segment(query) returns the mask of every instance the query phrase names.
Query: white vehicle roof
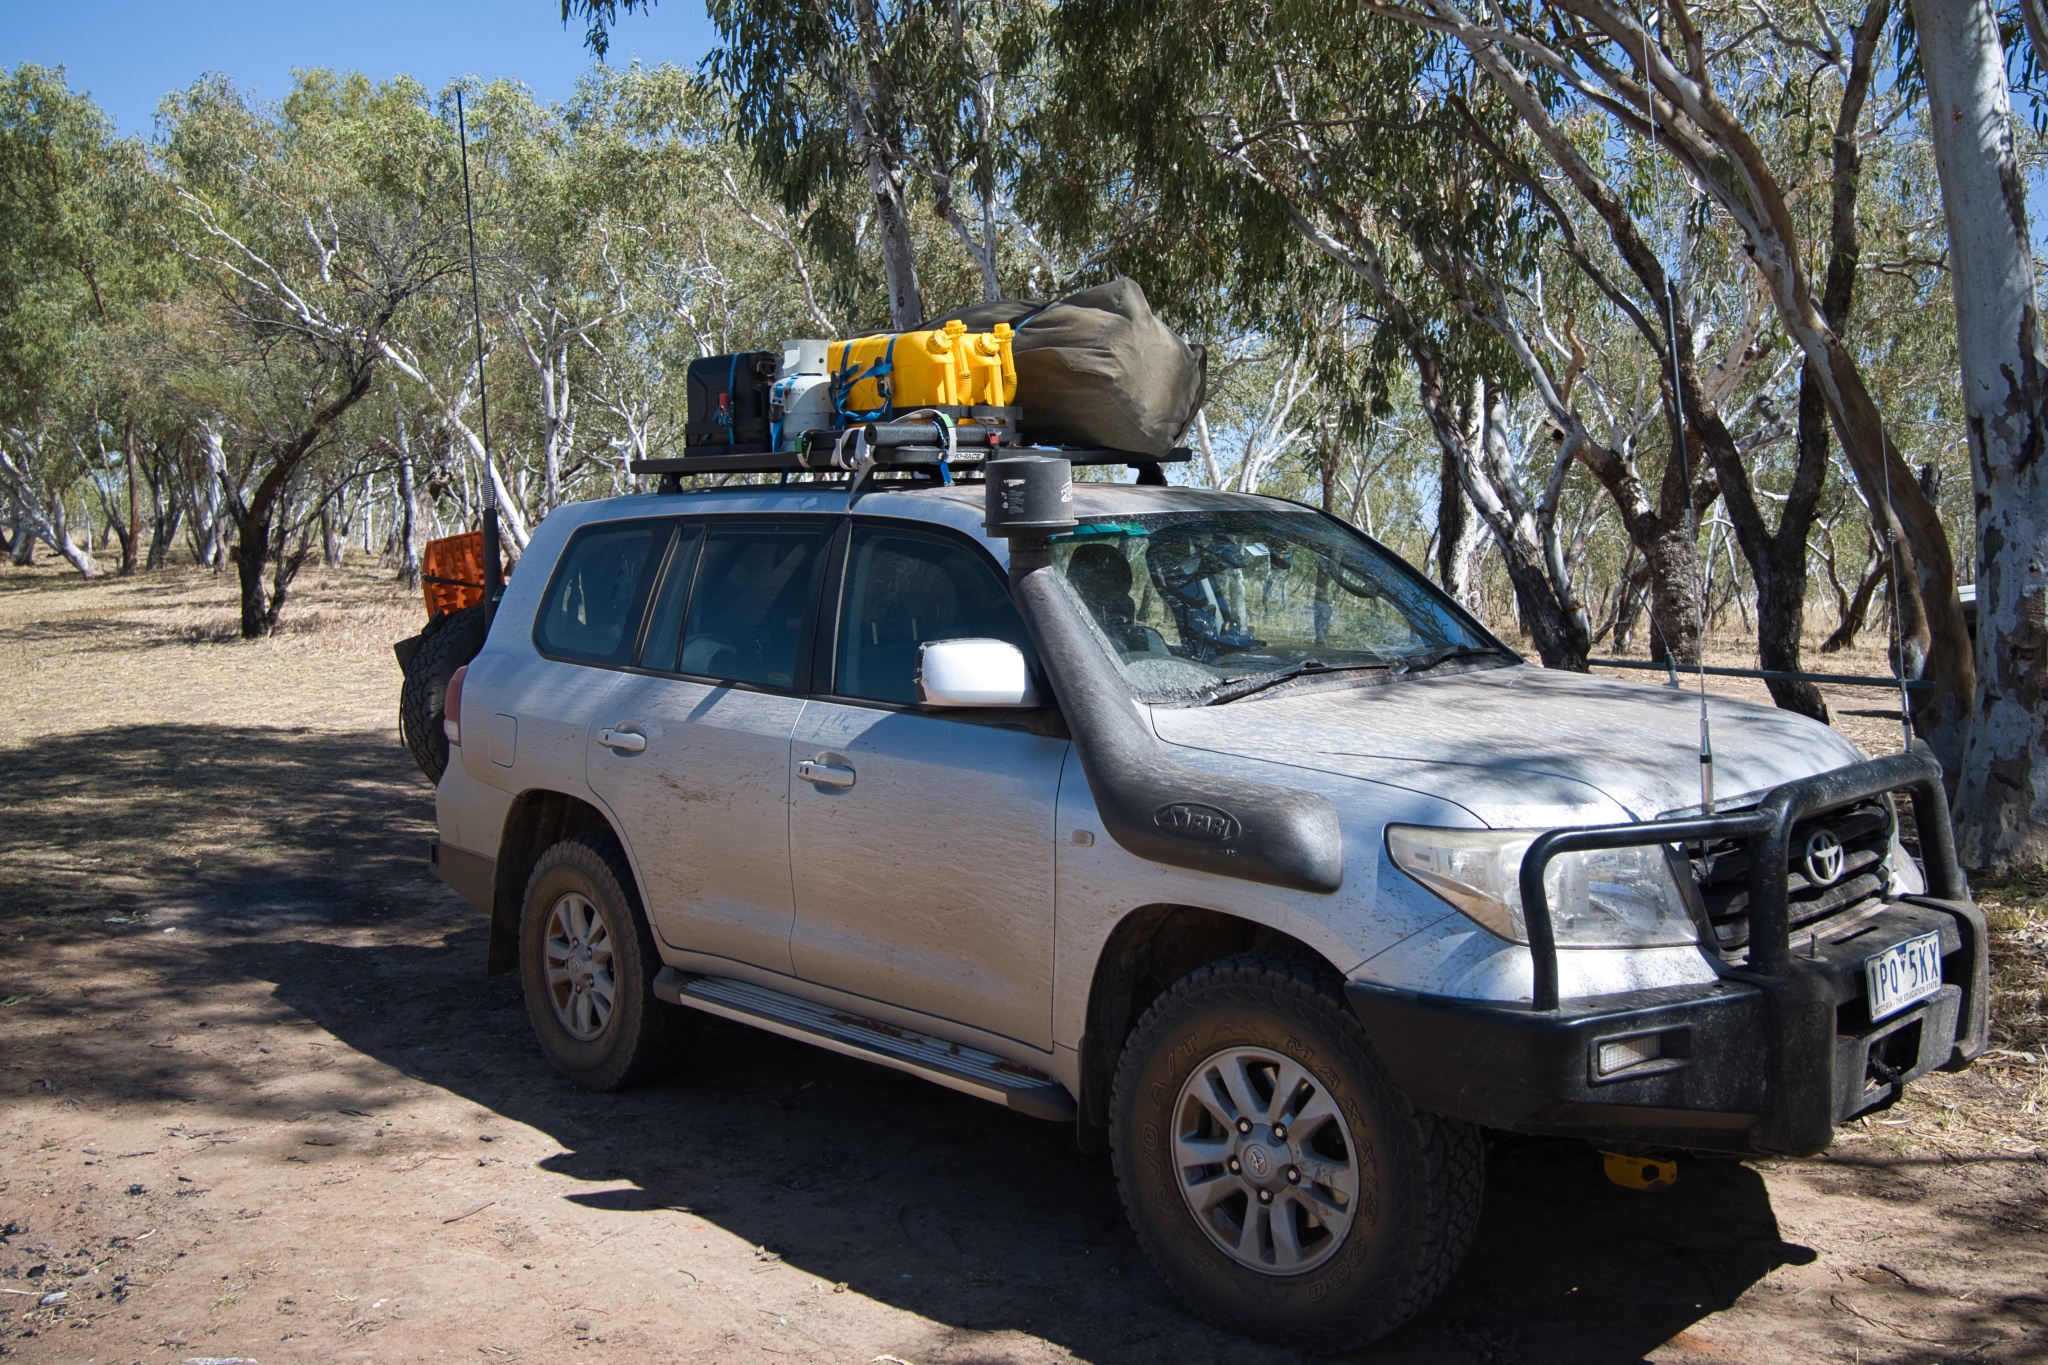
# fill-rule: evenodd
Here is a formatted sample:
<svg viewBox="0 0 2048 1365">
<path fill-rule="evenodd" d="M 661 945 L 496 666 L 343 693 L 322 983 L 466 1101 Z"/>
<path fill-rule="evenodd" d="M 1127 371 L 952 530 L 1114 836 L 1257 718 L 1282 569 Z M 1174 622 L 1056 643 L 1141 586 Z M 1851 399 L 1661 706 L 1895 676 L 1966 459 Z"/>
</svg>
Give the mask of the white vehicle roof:
<svg viewBox="0 0 2048 1365">
<path fill-rule="evenodd" d="M 763 513 L 846 513 L 850 496 L 844 487 L 811 485 L 775 486 L 748 485 L 693 489 L 675 494 L 641 494 L 567 505 L 553 515 L 568 514 L 573 524 L 652 515 L 709 515 Z M 1079 521 L 1163 512 L 1234 509 L 1301 512 L 1301 505 L 1263 496 L 1196 488 L 1075 481 L 1074 514 Z M 979 483 L 917 486 L 886 484 L 861 493 L 853 502 L 853 510 L 863 514 L 930 522 L 965 532 L 984 543 L 1000 562 L 1007 562 L 1007 540 L 986 538 L 982 530 L 986 485 Z"/>
</svg>

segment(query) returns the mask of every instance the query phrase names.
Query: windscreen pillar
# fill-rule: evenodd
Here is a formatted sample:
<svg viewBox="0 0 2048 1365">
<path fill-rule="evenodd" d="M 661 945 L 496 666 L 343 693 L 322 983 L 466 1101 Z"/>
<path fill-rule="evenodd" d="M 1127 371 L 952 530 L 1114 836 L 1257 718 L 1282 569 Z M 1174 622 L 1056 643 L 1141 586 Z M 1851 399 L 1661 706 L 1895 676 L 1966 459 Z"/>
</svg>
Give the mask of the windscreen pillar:
<svg viewBox="0 0 2048 1365">
<path fill-rule="evenodd" d="M 1334 805 L 1318 794 L 1202 771 L 1172 760 L 1084 619 L 1083 609 L 1053 568 L 1050 537 L 1073 527 L 1071 468 L 1067 460 L 1024 454 L 988 461 L 985 526 L 990 535 L 1009 539 L 1012 592 L 1070 731 L 1106 833 L 1129 852 L 1167 865 L 1317 893 L 1335 892 L 1343 880 L 1342 836 Z"/>
</svg>

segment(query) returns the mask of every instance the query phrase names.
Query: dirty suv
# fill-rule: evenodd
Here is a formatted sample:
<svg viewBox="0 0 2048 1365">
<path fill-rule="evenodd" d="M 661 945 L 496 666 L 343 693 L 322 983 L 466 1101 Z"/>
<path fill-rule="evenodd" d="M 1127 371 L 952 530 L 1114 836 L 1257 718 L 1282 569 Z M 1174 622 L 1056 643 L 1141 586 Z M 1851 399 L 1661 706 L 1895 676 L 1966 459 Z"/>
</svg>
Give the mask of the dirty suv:
<svg viewBox="0 0 2048 1365">
<path fill-rule="evenodd" d="M 1709 704 L 1716 796 L 1701 799 L 1697 695 L 1530 666 L 1406 563 L 1337 519 L 1283 500 L 1155 485 L 1072 482 L 1065 460 L 990 460 L 985 483 L 939 470 L 632 496 L 557 509 L 537 531 L 445 709 L 451 757 L 438 787 L 437 873 L 489 914 L 489 968 L 520 971 L 533 1030 L 557 1070 L 600 1090 L 646 1080 L 679 1058 L 692 1012 L 716 1015 L 877 1063 L 1075 1129 L 1084 1148 L 1109 1152 L 1139 1242 L 1191 1308 L 1221 1324 L 1314 1349 L 1344 1349 L 1388 1331 L 1442 1289 L 1472 1239 L 1482 1188 L 1481 1128 L 1582 1137 L 1616 1150 L 1810 1154 L 1924 1071 L 1962 1066 L 1985 1045 L 1985 928 L 1956 867 L 1938 770 L 1917 755 L 1870 761 L 1824 725 L 1727 699 Z"/>
</svg>

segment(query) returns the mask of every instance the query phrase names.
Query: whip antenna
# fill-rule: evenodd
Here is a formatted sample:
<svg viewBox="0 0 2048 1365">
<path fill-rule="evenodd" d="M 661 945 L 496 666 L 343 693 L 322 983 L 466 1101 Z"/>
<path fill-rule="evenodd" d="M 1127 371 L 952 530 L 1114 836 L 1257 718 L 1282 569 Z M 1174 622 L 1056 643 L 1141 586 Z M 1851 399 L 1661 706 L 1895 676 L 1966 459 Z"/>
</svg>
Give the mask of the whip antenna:
<svg viewBox="0 0 2048 1365">
<path fill-rule="evenodd" d="M 1902 730 L 1902 752 L 1911 752 L 1914 738 L 1907 680 L 1907 664 L 1904 649 L 1903 624 L 1900 612 L 1901 593 L 1898 545 L 1893 525 L 1896 514 L 1893 508 L 1889 449 L 1880 450 L 1885 469 L 1885 511 L 1883 527 L 1891 601 L 1893 665 L 1897 676 Z M 1881 395 L 1874 392 L 1873 397 L 1881 406 Z"/>
<path fill-rule="evenodd" d="M 1700 580 L 1694 591 L 1698 679 L 1700 788 L 1702 814 L 1715 813 L 1713 755 L 1704 659 L 1707 628 L 1706 598 L 1711 589 L 1712 546 L 1700 564 Z M 1675 442 L 1685 500 L 1686 521 L 1697 556 L 1700 524 L 1694 504 L 1686 439 L 1678 335 L 1679 306 L 1671 271 L 1666 270 L 1667 340 L 1670 353 Z M 1651 38 L 1647 23 L 1644 28 L 1644 92 L 1654 158 L 1657 132 L 1654 81 L 1651 68 Z"/>
<path fill-rule="evenodd" d="M 467 148 L 466 123 L 462 89 L 458 86 L 455 93 L 461 162 L 469 270 L 471 276 L 473 324 L 479 394 L 481 438 L 484 454 L 485 505 L 482 513 L 484 605 L 487 624 L 504 589 L 495 472 L 491 454 L 484 342 L 481 324 L 480 291 Z"/>
</svg>

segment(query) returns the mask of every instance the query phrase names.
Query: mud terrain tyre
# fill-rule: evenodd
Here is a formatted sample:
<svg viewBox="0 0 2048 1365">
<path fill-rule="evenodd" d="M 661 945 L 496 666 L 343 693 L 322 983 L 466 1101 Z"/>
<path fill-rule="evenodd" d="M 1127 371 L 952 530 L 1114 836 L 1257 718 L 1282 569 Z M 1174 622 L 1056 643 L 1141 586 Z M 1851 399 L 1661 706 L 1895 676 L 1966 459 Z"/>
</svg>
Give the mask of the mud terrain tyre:
<svg viewBox="0 0 2048 1365">
<path fill-rule="evenodd" d="M 402 683 L 399 712 L 400 730 L 404 744 L 429 782 L 437 784 L 445 771 L 449 755 L 449 744 L 443 726 L 446 691 L 454 672 L 477 656 L 487 635 L 484 607 L 477 605 L 433 619 L 418 640 Z"/>
<path fill-rule="evenodd" d="M 521 914 L 519 968 L 528 1015 L 544 1054 L 559 1073 L 576 1084 L 597 1091 L 619 1090 L 659 1078 L 674 1066 L 679 1050 L 683 1011 L 656 998 L 652 982 L 661 964 L 626 862 L 610 835 L 584 835 L 555 844 L 541 855 L 529 879 Z"/>
<path fill-rule="evenodd" d="M 1352 1350 L 1394 1329 L 1440 1294 L 1470 1246 L 1482 1201 L 1483 1152 L 1476 1129 L 1414 1111 L 1391 1083 L 1326 967 L 1283 955 L 1252 952 L 1199 969 L 1168 990 L 1144 1013 L 1121 1056 L 1111 1098 L 1111 1146 L 1120 1192 L 1139 1240 L 1156 1268 L 1192 1310 L 1220 1326 L 1319 1352 Z"/>
</svg>

